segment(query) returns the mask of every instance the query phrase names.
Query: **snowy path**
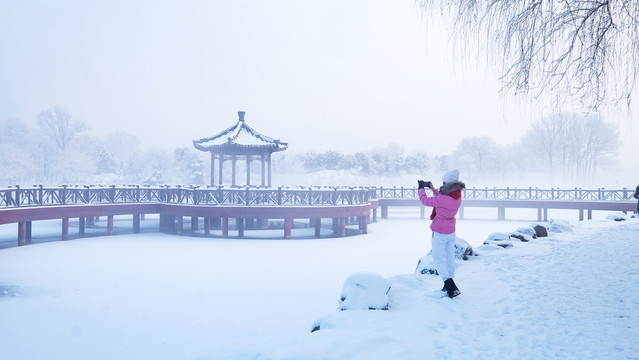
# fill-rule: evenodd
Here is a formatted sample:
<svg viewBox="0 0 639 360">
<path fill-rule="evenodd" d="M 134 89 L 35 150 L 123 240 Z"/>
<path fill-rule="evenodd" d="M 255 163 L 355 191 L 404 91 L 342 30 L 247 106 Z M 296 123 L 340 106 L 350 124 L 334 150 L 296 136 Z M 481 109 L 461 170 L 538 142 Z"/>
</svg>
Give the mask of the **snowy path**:
<svg viewBox="0 0 639 360">
<path fill-rule="evenodd" d="M 620 223 L 610 221 L 579 222 L 573 231 L 524 243 L 515 242 L 512 249 L 480 247 L 481 256 L 459 263 L 456 280 L 463 294 L 453 300 L 439 297 L 440 278 L 412 273 L 417 261 L 427 250 L 425 221 L 397 219 L 376 223 L 369 235 L 338 239 L 275 241 L 202 239 L 156 234 L 126 235 L 50 243 L 0 250 L 0 357 L 15 359 L 219 359 L 302 360 L 361 359 L 474 359 L 639 359 L 639 265 L 639 218 Z M 336 311 L 342 283 L 351 273 L 365 270 L 383 275 L 392 283 L 389 311 Z M 520 223 L 462 221 L 463 237 L 477 248 L 491 231 L 513 231 Z M 321 330 L 311 333 L 314 320 L 320 321 Z"/>
<path fill-rule="evenodd" d="M 639 257 L 639 247 L 633 245 L 639 233 L 639 221 L 622 224 L 607 222 L 583 223 L 571 233 L 551 234 L 550 238 L 540 238 L 531 243 L 515 243 L 512 249 L 483 250 L 481 256 L 459 265 L 457 279 L 463 295 L 452 300 L 435 296 L 441 282 L 434 276 L 413 274 L 392 277 L 391 311 L 346 311 L 327 315 L 321 319 L 322 328 L 312 340 L 291 351 L 283 351 L 269 358 L 337 359 L 344 355 L 343 348 L 362 348 L 347 354 L 352 359 L 421 359 L 425 358 L 447 359 L 639 359 L 639 296 L 635 290 L 639 287 L 639 272 L 636 262 Z M 316 348 L 316 358 L 302 349 Z"/>
</svg>

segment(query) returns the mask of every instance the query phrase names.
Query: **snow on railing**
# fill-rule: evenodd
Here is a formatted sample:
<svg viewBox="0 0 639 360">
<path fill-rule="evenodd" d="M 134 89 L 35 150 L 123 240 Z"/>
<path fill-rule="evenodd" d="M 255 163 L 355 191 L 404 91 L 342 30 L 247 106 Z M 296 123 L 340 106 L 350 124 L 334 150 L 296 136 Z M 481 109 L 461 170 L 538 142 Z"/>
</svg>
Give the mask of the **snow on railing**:
<svg viewBox="0 0 639 360">
<path fill-rule="evenodd" d="M 594 190 L 588 190 L 579 188 L 569 189 L 561 189 L 557 188 L 545 189 L 532 188 L 522 189 L 506 187 L 501 189 L 497 188 L 484 188 L 480 189 L 476 188 L 463 189 L 463 199 L 500 200 L 564 200 L 587 201 L 618 201 L 633 200 L 633 191 L 626 188 L 619 190 L 609 190 L 602 188 Z M 400 187 L 386 188 L 381 187 L 376 189 L 376 194 L 377 198 L 401 198 L 403 199 L 418 198 L 417 189 Z"/>
<path fill-rule="evenodd" d="M 219 205 L 272 206 L 317 206 L 366 204 L 372 199 L 376 198 L 375 188 L 356 187 L 299 187 L 295 189 L 280 187 L 276 189 L 267 189 L 246 187 L 242 188 L 226 188 L 222 187 L 202 188 L 195 186 L 164 186 L 156 187 L 132 185 L 118 187 L 114 185 L 108 186 L 75 186 L 45 187 L 39 185 L 28 188 L 18 186 L 0 189 L 0 208 L 39 206 L 93 204 L 126 203 L 161 203 L 203 205 L 215 206 Z"/>
<path fill-rule="evenodd" d="M 61 205 L 126 203 L 165 203 L 216 206 L 220 205 L 269 206 L 320 206 L 366 204 L 373 199 L 397 198 L 402 199 L 418 199 L 417 188 L 394 187 L 390 188 L 378 187 L 323 187 L 315 186 L 307 187 L 266 189 L 253 187 L 235 188 L 216 187 L 202 188 L 195 186 L 161 186 L 157 187 L 133 185 L 119 186 L 75 186 L 45 187 L 40 185 L 26 188 L 18 186 L 0 189 L 0 208 Z M 626 188 L 619 190 L 598 189 L 590 190 L 578 188 L 570 189 L 561 189 L 557 188 L 545 189 L 532 188 L 522 189 L 508 188 L 469 188 L 464 190 L 463 199 L 502 200 L 562 200 L 585 201 L 620 201 L 633 200 L 633 191 Z"/>
</svg>

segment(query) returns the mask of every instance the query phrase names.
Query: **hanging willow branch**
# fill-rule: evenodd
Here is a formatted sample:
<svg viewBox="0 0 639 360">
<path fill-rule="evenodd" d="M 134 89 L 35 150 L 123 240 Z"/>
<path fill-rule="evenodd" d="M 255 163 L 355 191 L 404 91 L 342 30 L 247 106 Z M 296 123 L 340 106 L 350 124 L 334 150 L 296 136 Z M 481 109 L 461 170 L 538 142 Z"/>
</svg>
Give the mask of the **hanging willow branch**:
<svg viewBox="0 0 639 360">
<path fill-rule="evenodd" d="M 582 104 L 594 110 L 607 101 L 616 102 L 623 100 L 629 105 L 636 82 L 639 65 L 639 1 L 633 0 L 461 0 L 417 0 L 425 14 L 442 14 L 452 21 L 452 37 L 463 50 L 469 50 L 465 45 L 476 39 L 487 52 L 488 57 L 502 65 L 501 79 L 505 90 L 512 90 L 515 94 L 528 93 L 536 97 L 545 94 L 578 99 Z"/>
</svg>

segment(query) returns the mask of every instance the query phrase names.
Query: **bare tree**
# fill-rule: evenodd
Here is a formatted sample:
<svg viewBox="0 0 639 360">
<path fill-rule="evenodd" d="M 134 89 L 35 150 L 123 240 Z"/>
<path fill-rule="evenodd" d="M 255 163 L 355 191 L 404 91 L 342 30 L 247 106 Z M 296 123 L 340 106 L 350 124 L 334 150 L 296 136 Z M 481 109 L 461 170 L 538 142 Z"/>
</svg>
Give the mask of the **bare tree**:
<svg viewBox="0 0 639 360">
<path fill-rule="evenodd" d="M 567 159 L 567 144 L 566 140 L 567 136 L 567 124 L 570 120 L 572 115 L 565 113 L 558 113 L 543 118 L 539 121 L 533 124 L 521 141 L 529 150 L 533 155 L 533 159 L 539 159 L 542 164 L 536 164 L 548 169 L 550 177 L 550 181 L 554 182 L 554 170 L 560 163 L 561 169 L 566 169 Z"/>
<path fill-rule="evenodd" d="M 480 137 L 471 137 L 463 138 L 451 156 L 456 166 L 475 176 L 479 176 L 486 175 L 495 170 L 500 164 L 499 155 L 499 146 L 494 139 L 486 136 Z"/>
<path fill-rule="evenodd" d="M 462 50 L 467 50 L 466 44 L 473 40 L 478 41 L 481 49 L 486 50 L 488 57 L 502 64 L 502 80 L 504 88 L 519 93 L 532 93 L 535 97 L 549 90 L 560 98 L 565 94 L 576 99 L 589 108 L 596 109 L 607 100 L 618 101 L 624 99 L 629 105 L 639 70 L 639 1 L 632 0 L 417 0 L 421 7 L 427 14 L 443 14 L 452 20 L 452 33 Z"/>
<path fill-rule="evenodd" d="M 45 135 L 52 140 L 59 150 L 65 150 L 69 144 L 76 136 L 87 128 L 86 123 L 79 121 L 73 121 L 71 114 L 67 110 L 60 107 L 55 107 L 42 111 L 38 116 L 38 125 Z"/>
<path fill-rule="evenodd" d="M 613 158 L 620 146 L 619 135 L 615 126 L 605 121 L 599 114 L 556 113 L 544 117 L 532 125 L 531 129 L 526 133 L 522 141 L 532 154 L 532 158 L 541 159 L 541 165 L 545 165 L 553 183 L 555 169 L 561 168 L 564 180 L 595 180 L 597 170 L 603 162 Z"/>
</svg>

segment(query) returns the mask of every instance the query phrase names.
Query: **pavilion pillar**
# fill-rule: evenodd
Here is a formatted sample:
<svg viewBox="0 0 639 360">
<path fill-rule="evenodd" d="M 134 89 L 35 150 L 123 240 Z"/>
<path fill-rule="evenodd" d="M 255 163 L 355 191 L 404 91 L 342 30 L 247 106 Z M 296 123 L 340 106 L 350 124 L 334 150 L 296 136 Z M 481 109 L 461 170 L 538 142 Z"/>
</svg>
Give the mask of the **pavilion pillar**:
<svg viewBox="0 0 639 360">
<path fill-rule="evenodd" d="M 234 187 L 236 184 L 236 164 L 237 158 L 235 154 L 233 154 L 232 157 L 232 181 L 231 185 Z"/>
<path fill-rule="evenodd" d="M 271 167 L 272 163 L 271 154 L 268 154 L 268 186 L 269 188 L 272 186 L 271 175 L 272 174 Z"/>
<path fill-rule="evenodd" d="M 261 187 L 265 187 L 265 154 L 262 154 L 261 159 Z"/>
<path fill-rule="evenodd" d="M 246 186 L 250 186 L 250 166 L 252 158 L 251 155 L 246 155 L 246 174 L 247 172 Z"/>
<path fill-rule="evenodd" d="M 215 184 L 215 160 L 216 156 L 212 151 L 211 153 L 211 157 L 210 182 L 211 186 L 214 186 Z"/>
<path fill-rule="evenodd" d="M 219 165 L 219 185 L 223 185 L 223 168 L 224 156 L 223 154 L 219 154 L 218 167 Z"/>
</svg>

